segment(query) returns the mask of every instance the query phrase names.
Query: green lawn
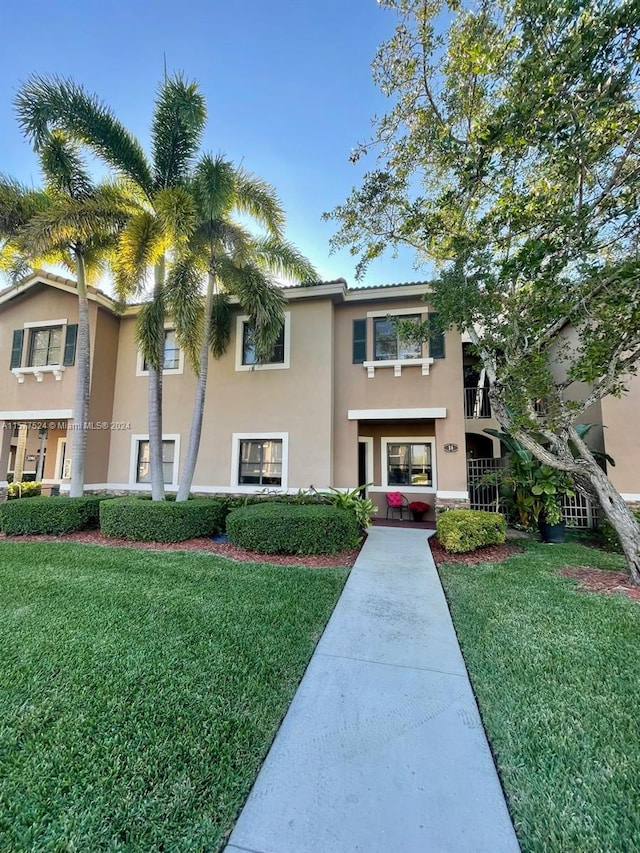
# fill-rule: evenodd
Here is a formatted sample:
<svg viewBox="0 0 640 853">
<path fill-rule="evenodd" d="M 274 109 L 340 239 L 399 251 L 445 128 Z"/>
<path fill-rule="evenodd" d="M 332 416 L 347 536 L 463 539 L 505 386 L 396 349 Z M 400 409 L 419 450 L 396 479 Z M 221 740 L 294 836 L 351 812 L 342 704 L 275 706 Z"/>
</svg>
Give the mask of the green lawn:
<svg viewBox="0 0 640 853">
<path fill-rule="evenodd" d="M 551 546 L 527 542 L 527 552 L 496 566 L 442 566 L 440 571 L 457 631 L 523 850 L 565 853 L 609 853 L 640 850 L 640 604 L 618 595 L 598 595 L 576 592 L 575 581 L 555 576 L 554 570 L 566 565 L 622 569 L 621 557 L 577 545 Z"/>
<path fill-rule="evenodd" d="M 23 851 L 216 851 L 230 830 L 343 585 L 347 570 L 297 568 L 235 563 L 212 556 L 60 544 L 0 543 L 0 851 Z"/>
</svg>

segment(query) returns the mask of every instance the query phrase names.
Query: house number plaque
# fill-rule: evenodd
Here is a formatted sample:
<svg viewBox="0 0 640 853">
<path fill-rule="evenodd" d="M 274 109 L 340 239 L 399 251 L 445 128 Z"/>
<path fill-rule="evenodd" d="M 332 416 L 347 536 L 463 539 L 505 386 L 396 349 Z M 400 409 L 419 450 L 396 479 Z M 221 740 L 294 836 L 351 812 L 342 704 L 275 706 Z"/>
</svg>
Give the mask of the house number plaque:
<svg viewBox="0 0 640 853">
<path fill-rule="evenodd" d="M 449 453 L 453 453 L 458 451 L 458 445 L 454 443 L 448 443 L 444 445 L 444 451 Z"/>
</svg>

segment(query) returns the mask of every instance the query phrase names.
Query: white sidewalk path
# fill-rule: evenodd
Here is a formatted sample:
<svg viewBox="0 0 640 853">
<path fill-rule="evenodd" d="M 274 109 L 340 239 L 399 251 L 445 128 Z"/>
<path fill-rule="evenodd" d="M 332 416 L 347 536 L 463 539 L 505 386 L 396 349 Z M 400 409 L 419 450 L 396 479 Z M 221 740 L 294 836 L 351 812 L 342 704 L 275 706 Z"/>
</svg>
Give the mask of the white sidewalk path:
<svg viewBox="0 0 640 853">
<path fill-rule="evenodd" d="M 424 530 L 374 527 L 370 533 L 230 838 L 226 853 L 518 853 L 519 849 L 442 590 Z"/>
</svg>

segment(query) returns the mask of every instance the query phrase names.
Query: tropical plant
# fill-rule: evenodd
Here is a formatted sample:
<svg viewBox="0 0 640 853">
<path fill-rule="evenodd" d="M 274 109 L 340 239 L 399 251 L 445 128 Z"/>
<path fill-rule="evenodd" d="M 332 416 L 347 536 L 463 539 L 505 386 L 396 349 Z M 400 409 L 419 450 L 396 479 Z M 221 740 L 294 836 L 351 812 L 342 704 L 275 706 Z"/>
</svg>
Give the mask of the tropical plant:
<svg viewBox="0 0 640 853">
<path fill-rule="evenodd" d="M 136 331 L 137 342 L 149 367 L 149 443 L 152 496 L 155 501 L 164 499 L 164 481 L 162 457 L 162 381 L 165 303 L 165 270 L 167 253 L 188 238 L 195 224 L 195 212 L 192 198 L 184 187 L 198 150 L 206 118 L 205 101 L 196 84 L 177 76 L 166 77 L 159 88 L 155 104 L 151 133 L 151 158 L 146 155 L 141 145 L 100 99 L 69 79 L 34 76 L 22 87 L 16 99 L 19 123 L 38 150 L 54 130 L 60 130 L 89 149 L 107 164 L 134 189 L 140 200 L 140 206 L 120 235 L 115 266 L 116 289 L 121 298 L 144 292 L 148 271 L 153 268 L 153 293 L 139 313 Z"/>
<path fill-rule="evenodd" d="M 312 265 L 283 236 L 284 212 L 274 188 L 254 175 L 236 167 L 222 156 L 205 155 L 198 162 L 187 185 L 193 202 L 196 224 L 189 239 L 181 246 L 168 275 L 166 295 L 168 308 L 175 321 L 178 340 L 188 354 L 198 378 L 189 440 L 177 500 L 187 500 L 192 484 L 199 450 L 207 386 L 210 351 L 216 360 L 227 350 L 230 337 L 230 300 L 233 296 L 249 317 L 257 360 L 262 361 L 270 356 L 283 326 L 285 298 L 274 277 L 278 275 L 297 281 L 313 279 L 316 274 Z M 233 218 L 237 214 L 248 217 L 266 230 L 266 236 L 255 236 Z M 206 277 L 205 296 L 202 300 L 202 283 Z"/>
<path fill-rule="evenodd" d="M 345 509 L 353 513 L 360 529 L 365 530 L 372 522 L 372 516 L 379 511 L 370 499 L 361 497 L 364 489 L 374 484 L 370 483 L 358 487 L 350 491 L 344 491 L 331 487 L 329 488 L 328 501 L 333 505 L 341 509 Z"/>
<path fill-rule="evenodd" d="M 55 130 L 40 137 L 36 149 L 44 181 L 43 190 L 33 190 L 7 178 L 0 178 L 0 237 L 3 241 L 0 263 L 13 278 L 40 261 L 64 265 L 74 274 L 77 282 L 78 322 L 76 353 L 76 379 L 74 409 L 74 427 L 71 438 L 71 497 L 83 496 L 90 386 L 90 325 L 87 284 L 99 275 L 115 246 L 117 235 L 125 225 L 132 209 L 133 199 L 123 186 L 105 182 L 97 184 L 92 181 L 86 164 L 76 143 L 60 130 Z"/>
</svg>

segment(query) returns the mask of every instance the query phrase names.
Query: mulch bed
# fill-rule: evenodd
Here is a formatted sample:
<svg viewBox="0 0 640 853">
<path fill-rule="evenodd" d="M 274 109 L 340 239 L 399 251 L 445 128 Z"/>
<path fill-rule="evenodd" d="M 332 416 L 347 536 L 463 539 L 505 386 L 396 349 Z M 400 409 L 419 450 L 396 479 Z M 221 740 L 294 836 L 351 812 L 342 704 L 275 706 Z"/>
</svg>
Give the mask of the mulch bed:
<svg viewBox="0 0 640 853">
<path fill-rule="evenodd" d="M 627 575 L 621 572 L 607 571 L 585 567 L 566 567 L 558 572 L 561 576 L 574 578 L 578 581 L 579 589 L 587 592 L 608 594 L 619 593 L 625 595 L 633 600 L 640 601 L 640 588 L 630 585 Z"/>
<path fill-rule="evenodd" d="M 208 538 L 198 538 L 175 543 L 139 542 L 107 537 L 97 531 L 88 530 L 70 533 L 63 536 L 43 535 L 30 535 L 10 537 L 0 533 L 0 541 L 23 542 L 60 542 L 95 545 L 109 547 L 124 547 L 155 551 L 185 551 L 211 553 L 237 561 L 301 566 L 316 568 L 327 567 L 352 567 L 359 553 L 360 548 L 341 551 L 334 555 L 292 555 L 266 554 L 243 550 L 227 542 L 216 542 Z"/>
<path fill-rule="evenodd" d="M 514 555 L 523 553 L 523 549 L 519 546 L 510 543 L 506 543 L 502 545 L 486 546 L 473 552 L 456 554 L 446 551 L 439 542 L 436 536 L 429 538 L 429 543 L 434 560 L 436 564 L 449 563 L 473 565 L 502 562 Z"/>
</svg>

